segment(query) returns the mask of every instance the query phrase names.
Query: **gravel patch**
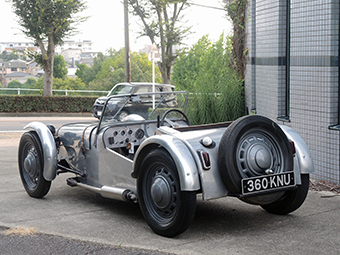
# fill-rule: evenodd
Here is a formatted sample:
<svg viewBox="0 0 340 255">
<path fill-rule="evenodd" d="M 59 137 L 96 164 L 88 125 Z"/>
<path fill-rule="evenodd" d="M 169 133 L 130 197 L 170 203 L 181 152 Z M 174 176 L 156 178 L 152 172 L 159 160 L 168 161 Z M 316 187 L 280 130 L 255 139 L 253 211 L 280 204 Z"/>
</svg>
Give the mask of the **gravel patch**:
<svg viewBox="0 0 340 255">
<path fill-rule="evenodd" d="M 336 194 L 340 194 L 340 185 L 334 184 L 329 182 L 314 180 L 310 180 L 310 182 L 309 189 L 315 191 L 328 191 L 332 192 Z"/>
</svg>

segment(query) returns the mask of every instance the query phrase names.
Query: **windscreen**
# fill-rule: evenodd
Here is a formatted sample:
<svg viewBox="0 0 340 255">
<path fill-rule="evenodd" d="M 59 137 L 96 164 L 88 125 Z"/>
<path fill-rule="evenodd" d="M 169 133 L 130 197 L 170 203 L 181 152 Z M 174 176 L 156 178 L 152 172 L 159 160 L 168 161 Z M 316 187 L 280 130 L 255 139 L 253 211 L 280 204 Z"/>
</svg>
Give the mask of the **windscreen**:
<svg viewBox="0 0 340 255">
<path fill-rule="evenodd" d="M 101 120 L 102 125 L 107 123 L 122 122 L 141 122 L 147 120 L 157 120 L 157 117 L 161 118 L 166 111 L 170 109 L 178 109 L 184 112 L 186 107 L 188 98 L 188 92 L 159 92 L 157 93 L 143 93 L 119 95 L 116 95 L 109 97 L 105 104 Z"/>
<path fill-rule="evenodd" d="M 108 96 L 118 95 L 129 94 L 131 91 L 133 87 L 132 86 L 122 85 L 117 85 L 109 92 Z"/>
</svg>

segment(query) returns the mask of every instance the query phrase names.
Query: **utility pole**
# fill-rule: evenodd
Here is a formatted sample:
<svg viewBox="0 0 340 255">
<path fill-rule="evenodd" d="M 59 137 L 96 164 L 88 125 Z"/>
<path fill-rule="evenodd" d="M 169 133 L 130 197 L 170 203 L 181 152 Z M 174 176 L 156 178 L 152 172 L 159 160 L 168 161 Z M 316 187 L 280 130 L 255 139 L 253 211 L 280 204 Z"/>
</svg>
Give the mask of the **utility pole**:
<svg viewBox="0 0 340 255">
<path fill-rule="evenodd" d="M 130 59 L 131 59 L 130 53 L 129 40 L 129 33 L 128 8 L 128 0 L 124 0 L 124 21 L 125 39 L 125 81 L 130 83 L 131 81 L 131 63 Z"/>
</svg>

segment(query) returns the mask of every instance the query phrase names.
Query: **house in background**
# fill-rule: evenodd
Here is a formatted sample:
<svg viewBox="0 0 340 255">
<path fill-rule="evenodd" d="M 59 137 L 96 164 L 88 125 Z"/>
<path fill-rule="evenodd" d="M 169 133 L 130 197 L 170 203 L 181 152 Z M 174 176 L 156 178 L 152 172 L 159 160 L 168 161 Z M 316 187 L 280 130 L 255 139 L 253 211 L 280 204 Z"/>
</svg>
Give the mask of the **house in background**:
<svg viewBox="0 0 340 255">
<path fill-rule="evenodd" d="M 33 78 L 38 81 L 39 77 L 32 75 L 28 74 L 25 72 L 15 72 L 13 73 L 12 73 L 5 75 L 5 78 L 7 86 L 12 81 L 16 80 L 22 84 L 24 84 L 29 78 Z"/>
<path fill-rule="evenodd" d="M 27 69 L 27 65 L 26 61 L 20 60 L 21 59 L 17 59 L 15 60 L 11 60 L 7 62 L 4 63 L 5 73 L 5 74 L 9 74 L 15 72 L 25 72 Z"/>
<path fill-rule="evenodd" d="M 69 48 L 61 51 L 61 55 L 62 55 L 64 59 L 67 64 L 72 65 L 73 63 L 77 63 L 79 62 L 81 58 L 82 50 L 80 49 Z"/>
<path fill-rule="evenodd" d="M 94 62 L 94 58 L 97 57 L 98 53 L 99 52 L 83 52 L 80 56 L 80 60 L 79 62 L 80 64 L 85 63 L 88 67 L 92 66 Z"/>
<path fill-rule="evenodd" d="M 57 52 L 62 52 L 63 50 L 72 49 L 79 49 L 83 52 L 91 52 L 92 50 L 92 44 L 93 44 L 91 40 L 86 40 L 80 41 L 82 40 L 77 41 L 69 40 L 65 40 L 62 44 L 61 46 L 57 46 L 56 51 Z"/>
<path fill-rule="evenodd" d="M 339 36 L 340 11 L 339 0 L 276 0 L 248 0 L 248 12 L 249 17 L 246 29 L 247 35 L 247 46 L 249 50 L 245 81 L 246 107 L 251 111 L 268 117 L 280 124 L 289 126 L 296 130 L 305 140 L 311 151 L 315 167 L 315 172 L 310 178 L 340 184 L 340 112 L 339 99 L 340 95 Z"/>
</svg>

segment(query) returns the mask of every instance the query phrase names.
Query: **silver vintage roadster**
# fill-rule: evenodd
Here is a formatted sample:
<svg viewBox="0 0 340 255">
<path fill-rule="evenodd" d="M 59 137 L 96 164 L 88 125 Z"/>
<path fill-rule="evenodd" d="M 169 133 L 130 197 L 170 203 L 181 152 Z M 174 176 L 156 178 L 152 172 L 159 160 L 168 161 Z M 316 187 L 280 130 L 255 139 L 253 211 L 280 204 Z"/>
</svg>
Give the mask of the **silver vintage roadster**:
<svg viewBox="0 0 340 255">
<path fill-rule="evenodd" d="M 41 198 L 49 192 L 51 182 L 61 173 L 73 173 L 74 177 L 67 179 L 67 184 L 73 187 L 81 187 L 99 193 L 104 197 L 126 201 L 138 202 L 144 218 L 153 231 L 163 236 L 172 237 L 185 231 L 191 223 L 195 215 L 197 193 L 201 193 L 204 201 L 227 196 L 232 196 L 248 203 L 259 205 L 266 211 L 276 214 L 285 214 L 293 212 L 302 205 L 308 193 L 309 175 L 314 169 L 310 153 L 303 139 L 293 130 L 286 126 L 280 126 L 268 118 L 257 115 L 246 116 L 231 122 L 192 126 L 184 112 L 188 101 L 188 92 L 170 92 L 113 95 L 106 100 L 100 120 L 92 123 L 76 123 L 63 125 L 56 130 L 54 126 L 36 122 L 29 123 L 25 128 L 27 132 L 22 135 L 19 146 L 18 157 L 20 175 L 24 188 L 31 197 Z M 136 105 L 135 111 L 122 119 L 117 117 L 126 105 Z M 118 96 L 124 102 L 118 110 L 109 106 L 116 101 Z M 144 105 L 150 105 L 146 112 Z"/>
</svg>

